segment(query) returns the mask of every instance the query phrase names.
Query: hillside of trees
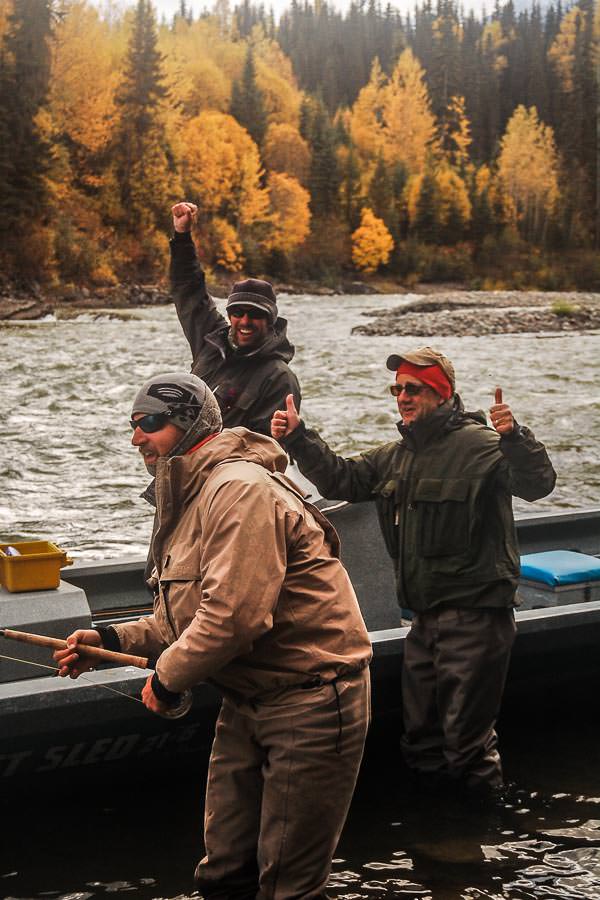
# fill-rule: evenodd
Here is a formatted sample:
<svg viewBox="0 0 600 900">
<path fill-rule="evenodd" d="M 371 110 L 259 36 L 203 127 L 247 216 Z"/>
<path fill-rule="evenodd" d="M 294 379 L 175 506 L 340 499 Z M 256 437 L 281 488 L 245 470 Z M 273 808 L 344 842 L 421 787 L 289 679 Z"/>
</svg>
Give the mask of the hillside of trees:
<svg viewBox="0 0 600 900">
<path fill-rule="evenodd" d="M 126 12 L 98 8 L 86 0 L 5 0 L 0 9 L 0 266 L 10 284 L 109 286 L 125 282 L 154 282 L 165 276 L 171 204 L 186 197 L 199 205 L 196 239 L 203 262 L 210 274 L 247 272 L 284 281 L 333 283 L 340 278 L 373 278 L 409 286 L 419 281 L 455 281 L 483 288 L 600 289 L 600 19 L 592 0 L 516 12 L 511 1 L 486 16 L 463 15 L 454 0 L 425 1 L 408 17 L 374 0 L 354 2 L 344 15 L 322 2 L 293 2 L 277 24 L 264 7 L 217 0 L 211 11 L 194 18 L 183 1 L 172 21 L 158 21 L 150 0 L 140 0 Z"/>
</svg>

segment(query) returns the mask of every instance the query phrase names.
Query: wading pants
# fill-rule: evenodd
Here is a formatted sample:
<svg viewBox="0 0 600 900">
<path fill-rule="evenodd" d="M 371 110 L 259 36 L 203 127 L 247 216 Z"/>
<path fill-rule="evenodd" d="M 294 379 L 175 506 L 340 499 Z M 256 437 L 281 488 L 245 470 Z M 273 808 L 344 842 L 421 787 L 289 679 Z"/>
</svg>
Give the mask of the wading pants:
<svg viewBox="0 0 600 900">
<path fill-rule="evenodd" d="M 196 868 L 196 883 L 203 896 L 212 900 L 294 900 L 323 898 L 332 860 L 350 804 L 362 756 L 370 714 L 369 668 L 334 683 L 307 690 L 289 690 L 277 704 L 236 705 L 225 699 L 219 716 L 209 766 L 205 812 L 205 856 Z"/>
<path fill-rule="evenodd" d="M 474 789 L 493 789 L 502 785 L 502 772 L 495 723 L 499 712 L 511 650 L 516 630 L 513 610 L 501 608 L 481 609 L 442 609 L 416 614 L 405 642 L 402 690 L 404 717 L 403 753 L 409 767 L 422 773 L 448 775 Z"/>
</svg>

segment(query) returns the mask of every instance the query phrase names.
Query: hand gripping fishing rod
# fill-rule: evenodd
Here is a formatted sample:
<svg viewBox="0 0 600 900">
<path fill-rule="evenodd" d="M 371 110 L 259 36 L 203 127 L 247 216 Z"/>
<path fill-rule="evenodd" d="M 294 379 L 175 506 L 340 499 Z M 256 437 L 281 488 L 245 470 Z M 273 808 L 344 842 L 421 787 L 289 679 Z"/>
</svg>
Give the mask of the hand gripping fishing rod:
<svg viewBox="0 0 600 900">
<path fill-rule="evenodd" d="M 112 662 L 113 664 L 128 665 L 143 669 L 151 668 L 148 658 L 105 649 L 92 645 L 78 643 L 74 651 L 80 655 L 102 662 Z M 67 649 L 67 640 L 2 628 L 0 634 L 4 638 L 54 649 Z"/>
<path fill-rule="evenodd" d="M 110 662 L 114 664 L 127 665 L 142 669 L 154 669 L 154 664 L 148 658 L 105 649 L 92 645 L 78 643 L 73 652 L 100 662 Z M 4 638 L 53 649 L 67 649 L 67 641 L 47 636 L 33 634 L 0 627 L 0 636 Z M 176 719 L 185 716 L 191 708 L 193 700 L 192 691 L 189 689 L 182 692 L 177 703 L 157 713 L 160 717 L 168 719 Z M 144 701 L 104 684 L 95 683 L 96 687 L 103 688 L 140 703 Z M 29 662 L 25 660 L 17 660 L 21 662 Z M 79 677 L 85 678 L 84 674 Z"/>
</svg>

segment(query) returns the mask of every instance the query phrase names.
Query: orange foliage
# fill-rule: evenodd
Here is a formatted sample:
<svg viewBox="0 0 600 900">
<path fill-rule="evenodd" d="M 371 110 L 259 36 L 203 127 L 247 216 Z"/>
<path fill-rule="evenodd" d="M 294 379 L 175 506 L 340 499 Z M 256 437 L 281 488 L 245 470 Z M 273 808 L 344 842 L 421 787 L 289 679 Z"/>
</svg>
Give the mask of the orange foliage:
<svg viewBox="0 0 600 900">
<path fill-rule="evenodd" d="M 308 191 L 303 188 L 294 177 L 281 173 L 271 172 L 268 187 L 271 201 L 272 221 L 268 243 L 269 248 L 289 253 L 302 243 L 309 234 L 311 214 L 309 206 L 310 198 Z"/>
<path fill-rule="evenodd" d="M 306 184 L 310 163 L 310 150 L 307 143 L 295 127 L 288 124 L 272 124 L 267 130 L 264 143 L 263 156 L 266 167 L 272 171 L 283 172 L 294 177 L 302 184 Z"/>
<path fill-rule="evenodd" d="M 209 217 L 220 214 L 234 223 L 250 225 L 265 218 L 268 211 L 269 199 L 266 190 L 261 187 L 260 180 L 262 172 L 258 150 L 248 133 L 231 116 L 215 111 L 205 111 L 184 124 L 182 129 L 181 166 L 184 195 L 198 203 L 201 216 Z"/>
<path fill-rule="evenodd" d="M 84 2 L 74 2 L 68 8 L 56 29 L 52 62 L 51 92 L 49 106 L 54 128 L 60 135 L 68 135 L 70 140 L 91 152 L 97 151 L 109 141 L 114 114 L 114 94 L 119 74 L 114 65 L 113 51 L 110 32 L 106 24 L 100 20 L 97 10 Z"/>
<path fill-rule="evenodd" d="M 373 214 L 372 209 L 364 208 L 361 214 L 361 225 L 352 233 L 352 259 L 356 267 L 367 273 L 371 273 L 388 262 L 394 245 L 393 240 L 384 222 Z"/>
</svg>

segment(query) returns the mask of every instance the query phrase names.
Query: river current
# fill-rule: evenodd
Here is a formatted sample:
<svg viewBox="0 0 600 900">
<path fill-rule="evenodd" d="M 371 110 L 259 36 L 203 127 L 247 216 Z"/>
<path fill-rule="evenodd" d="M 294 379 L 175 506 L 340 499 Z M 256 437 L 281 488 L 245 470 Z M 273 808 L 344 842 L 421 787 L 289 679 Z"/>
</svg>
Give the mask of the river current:
<svg viewBox="0 0 600 900">
<path fill-rule="evenodd" d="M 395 897 L 416 900 L 600 900 L 600 725 L 589 697 L 556 697 L 537 708 L 504 713 L 499 727 L 506 779 L 512 783 L 507 802 L 489 814 L 412 791 L 399 759 L 396 724 L 370 738 L 363 771 L 334 864 L 328 893 L 333 900 L 376 900 Z M 130 401 L 143 380 L 157 372 L 189 367 L 189 352 L 172 308 L 145 308 L 121 314 L 84 314 L 72 320 L 9 324 L 1 329 L 0 419 L 3 453 L 0 475 L 0 540 L 47 539 L 86 559 L 145 554 L 152 512 L 138 496 L 148 479 L 140 459 L 130 445 Z M 384 359 L 392 352 L 431 342 L 455 361 L 458 388 L 467 408 L 488 408 L 499 384 L 519 421 L 530 426 L 547 447 L 560 477 L 553 495 L 533 505 L 515 500 L 516 513 L 600 506 L 600 333 L 498 335 L 491 338 L 382 338 L 350 334 L 353 326 L 366 321 L 361 313 L 396 306 L 412 298 L 403 296 L 283 297 L 279 300 L 297 350 L 293 365 L 303 385 L 303 417 L 345 455 L 394 438 L 396 415 Z M 120 895 L 146 900 L 195 897 L 191 876 L 201 852 L 202 792 L 205 764 L 188 765 L 167 773 L 130 774 L 126 783 L 105 788 L 93 782 L 52 796 L 5 797 L 0 789 L 0 897 L 6 900 L 95 900 Z"/>
<path fill-rule="evenodd" d="M 0 370 L 0 426 L 4 459 L 0 472 L 0 540 L 46 539 L 68 549 L 71 556 L 92 559 L 145 553 L 152 512 L 139 495 L 148 479 L 139 456 L 131 447 L 128 421 L 133 397 L 143 380 L 162 371 L 190 368 L 190 355 L 173 307 L 142 308 L 120 314 L 83 314 L 74 319 L 5 325 L 0 332 L 2 347 Z M 339 453 L 350 454 L 395 438 L 397 413 L 386 386 L 393 378 L 384 366 L 388 353 L 430 342 L 453 360 L 457 373 L 457 387 L 468 409 L 489 408 L 496 385 L 500 385 L 518 420 L 529 426 L 546 445 L 559 475 L 555 493 L 533 505 L 515 499 L 517 513 L 600 506 L 600 333 L 515 334 L 486 337 L 370 337 L 351 333 L 352 327 L 366 321 L 364 313 L 409 302 L 412 295 L 366 296 L 281 296 L 280 313 L 289 319 L 289 334 L 297 349 L 293 364 L 303 386 L 303 416 Z"/>
</svg>

